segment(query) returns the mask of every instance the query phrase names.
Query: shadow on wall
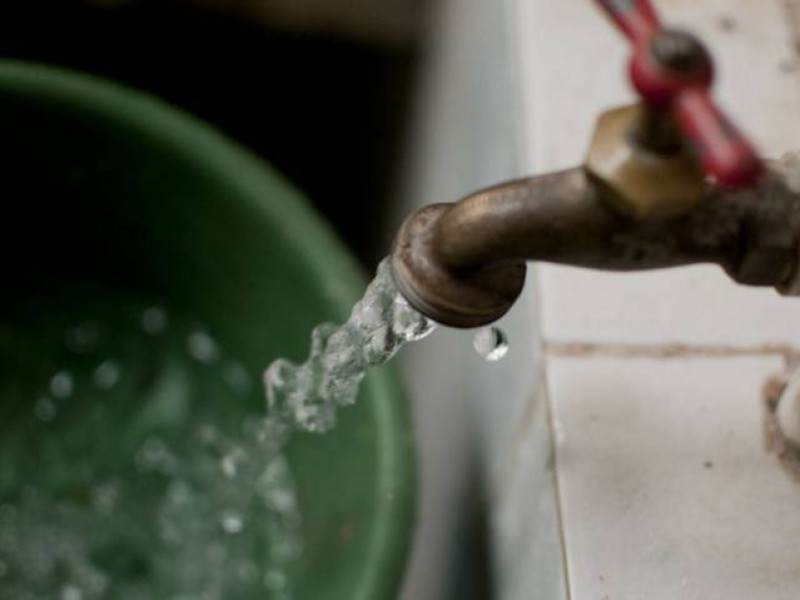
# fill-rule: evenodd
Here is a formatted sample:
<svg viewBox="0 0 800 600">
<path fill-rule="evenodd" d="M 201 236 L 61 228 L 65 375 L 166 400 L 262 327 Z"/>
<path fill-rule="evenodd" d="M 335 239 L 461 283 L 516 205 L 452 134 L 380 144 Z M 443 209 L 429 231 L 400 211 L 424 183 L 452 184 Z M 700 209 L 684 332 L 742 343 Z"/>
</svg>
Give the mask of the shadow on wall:
<svg viewBox="0 0 800 600">
<path fill-rule="evenodd" d="M 310 21 L 313 34 L 303 30 L 300 14 L 289 10 L 290 20 L 275 13 L 275 22 L 289 27 L 269 27 L 271 12 L 255 15 L 240 10 L 228 12 L 206 9 L 184 2 L 113 1 L 61 2 L 26 1 L 0 7 L 0 52 L 1 56 L 41 61 L 95 73 L 146 90 L 205 119 L 266 158 L 310 197 L 362 260 L 372 262 L 386 251 L 375 246 L 380 241 L 374 224 L 380 221 L 393 194 L 392 186 L 404 130 L 418 50 L 410 21 L 389 29 L 367 29 L 352 19 L 339 26 L 322 18 Z M 223 2 L 203 0 L 202 4 L 218 6 Z"/>
</svg>

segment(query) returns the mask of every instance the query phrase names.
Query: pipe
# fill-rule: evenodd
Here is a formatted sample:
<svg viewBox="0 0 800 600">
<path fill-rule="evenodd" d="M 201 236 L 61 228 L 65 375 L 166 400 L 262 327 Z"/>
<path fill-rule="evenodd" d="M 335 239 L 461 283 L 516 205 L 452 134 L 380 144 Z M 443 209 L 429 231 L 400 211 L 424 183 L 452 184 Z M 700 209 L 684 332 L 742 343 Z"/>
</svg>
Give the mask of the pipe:
<svg viewBox="0 0 800 600">
<path fill-rule="evenodd" d="M 787 185 L 783 172 L 769 168 L 753 188 L 727 192 L 709 186 L 706 199 L 685 215 L 661 221 L 637 220 L 619 213 L 608 200 L 605 186 L 582 167 L 574 169 L 506 183 L 475 193 L 457 203 L 427 206 L 408 218 L 400 229 L 393 250 L 393 272 L 400 291 L 416 309 L 442 324 L 458 327 L 475 327 L 493 322 L 506 313 L 520 293 L 524 282 L 526 260 L 541 261 L 614 271 L 630 271 L 662 268 L 699 263 L 719 263 L 738 283 L 784 287 L 794 274 L 800 228 L 800 196 Z"/>
</svg>

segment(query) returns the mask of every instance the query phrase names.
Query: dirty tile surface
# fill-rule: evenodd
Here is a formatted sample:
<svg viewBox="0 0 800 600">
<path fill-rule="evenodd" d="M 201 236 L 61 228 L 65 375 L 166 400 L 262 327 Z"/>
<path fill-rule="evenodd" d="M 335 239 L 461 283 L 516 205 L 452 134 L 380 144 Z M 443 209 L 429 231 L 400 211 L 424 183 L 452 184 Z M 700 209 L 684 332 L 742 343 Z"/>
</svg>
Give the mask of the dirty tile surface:
<svg viewBox="0 0 800 600">
<path fill-rule="evenodd" d="M 608 274 L 564 267 L 537 265 L 541 333 L 544 341 L 546 388 L 530 402 L 534 407 L 545 398 L 550 407 L 555 448 L 555 467 L 568 594 L 571 600 L 666 599 L 786 600 L 800 598 L 800 486 L 790 479 L 762 444 L 761 388 L 768 376 L 784 367 L 784 359 L 774 346 L 800 346 L 800 299 L 783 298 L 772 290 L 738 287 L 713 265 L 637 274 Z M 524 112 L 522 152 L 532 173 L 580 165 L 598 112 L 633 100 L 624 78 L 626 46 L 587 0 L 509 0 L 514 9 L 511 28 Z M 660 0 L 653 1 L 667 21 L 693 30 L 707 41 L 718 64 L 717 98 L 751 136 L 766 157 L 800 148 L 800 69 L 794 43 L 800 15 L 798 0 Z M 510 459 L 518 461 L 504 491 L 531 501 L 504 502 L 506 524 L 536 519 L 533 507 L 543 480 L 535 478 L 540 460 L 520 451 Z M 538 528 L 518 526 L 516 536 L 504 529 L 508 547 L 538 546 Z M 506 589 L 505 600 L 530 598 L 524 587 Z M 687 356 L 668 357 L 676 345 L 692 350 Z"/>
<path fill-rule="evenodd" d="M 573 599 L 735 599 L 792 600 L 800 596 L 800 486 L 785 473 L 776 458 L 765 451 L 763 442 L 761 390 L 766 379 L 784 366 L 779 357 L 699 358 L 665 360 L 597 357 L 554 357 L 549 358 L 561 508 Z"/>
<path fill-rule="evenodd" d="M 679 344 L 749 347 L 768 345 L 800 345 L 800 299 L 781 296 L 773 289 L 738 286 L 716 266 L 697 266 L 654 272 L 619 274 L 544 265 L 538 265 L 542 309 L 542 333 L 546 339 L 562 342 L 656 345 Z"/>
</svg>

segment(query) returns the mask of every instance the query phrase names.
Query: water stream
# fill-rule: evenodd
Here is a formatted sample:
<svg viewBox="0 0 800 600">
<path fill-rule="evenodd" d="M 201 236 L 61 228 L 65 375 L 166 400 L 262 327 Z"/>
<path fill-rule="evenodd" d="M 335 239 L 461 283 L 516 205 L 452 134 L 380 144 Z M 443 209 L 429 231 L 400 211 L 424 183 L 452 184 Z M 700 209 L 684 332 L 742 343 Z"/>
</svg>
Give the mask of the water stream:
<svg viewBox="0 0 800 600">
<path fill-rule="evenodd" d="M 0 465 L 0 598 L 19 599 L 98 600 L 103 598 L 150 599 L 292 598 L 291 566 L 302 553 L 302 516 L 291 468 L 282 451 L 296 431 L 322 433 L 334 427 L 338 408 L 353 404 L 368 369 L 389 361 L 403 345 L 429 335 L 437 325 L 413 309 L 397 290 L 387 258 L 343 325 L 323 323 L 312 330 L 309 357 L 300 365 L 279 358 L 264 371 L 267 410 L 243 415 L 234 407 L 256 393 L 253 374 L 218 342 L 207 328 L 160 307 L 117 302 L 107 311 L 81 306 L 82 316 L 62 315 L 63 325 L 44 322 L 42 332 L 22 330 L 19 339 L 0 346 L 0 366 L 7 370 L 0 406 L 14 423 L 0 439 L 0 453 L 16 458 Z M 45 353 L 47 365 L 21 393 L 12 362 L 23 339 L 65 328 Z M 502 331 L 492 328 L 478 332 L 474 347 L 486 360 L 498 360 L 508 346 Z M 48 305 L 31 309 L 34 315 L 55 314 Z"/>
<path fill-rule="evenodd" d="M 268 598 L 289 600 L 292 596 L 291 566 L 302 553 L 302 514 L 285 448 L 295 431 L 324 432 L 334 427 L 337 408 L 354 403 L 366 370 L 389 360 L 406 343 L 429 335 L 436 325 L 411 308 L 395 287 L 387 258 L 343 325 L 321 324 L 312 331 L 310 356 L 302 365 L 278 359 L 264 372 L 268 409 L 242 416 L 234 407 L 256 393 L 253 374 L 218 342 L 208 328 L 161 307 L 119 301 L 109 308 L 82 306 L 76 315 L 67 308 L 56 325 L 44 318 L 41 332 L 21 329 L 19 339 L 0 346 L 0 366 L 7 370 L 0 392 L 10 425 L 0 440 L 0 452 L 15 458 L 0 465 L 0 598 L 15 600 L 185 599 Z M 47 362 L 35 378 L 13 372 L 13 354 L 26 337 L 47 335 L 62 330 L 37 362 Z M 31 310 L 34 319 L 63 310 L 46 305 Z"/>
<path fill-rule="evenodd" d="M 264 375 L 269 411 L 296 428 L 318 433 L 327 431 L 335 425 L 337 408 L 355 403 L 360 383 L 369 368 L 385 363 L 392 358 L 403 345 L 424 338 L 436 328 L 435 323 L 412 308 L 398 290 L 393 279 L 389 259 L 385 258 L 379 265 L 376 276 L 369 285 L 363 297 L 354 307 L 347 322 L 339 326 L 329 323 L 320 324 L 312 331 L 310 352 L 306 361 L 298 365 L 282 359 L 271 364 Z"/>
</svg>

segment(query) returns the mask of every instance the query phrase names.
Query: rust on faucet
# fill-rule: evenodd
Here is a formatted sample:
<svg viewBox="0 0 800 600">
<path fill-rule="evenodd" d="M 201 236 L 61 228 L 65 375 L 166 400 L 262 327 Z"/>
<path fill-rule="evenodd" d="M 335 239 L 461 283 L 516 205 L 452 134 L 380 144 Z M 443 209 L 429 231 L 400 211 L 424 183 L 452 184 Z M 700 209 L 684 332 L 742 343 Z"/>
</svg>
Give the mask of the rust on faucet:
<svg viewBox="0 0 800 600">
<path fill-rule="evenodd" d="M 800 195 L 791 189 L 778 165 L 769 165 L 755 186 L 742 190 L 728 191 L 709 185 L 705 199 L 689 212 L 669 219 L 654 221 L 631 218 L 603 199 L 605 194 L 586 167 L 505 183 L 476 193 L 455 204 L 437 204 L 425 207 L 406 220 L 397 237 L 392 258 L 395 278 L 402 293 L 417 309 L 438 322 L 455 327 L 478 327 L 502 318 L 520 294 L 525 279 L 526 261 L 543 261 L 613 271 L 634 271 L 703 263 L 718 263 L 737 282 L 749 285 L 773 286 L 786 291 L 796 275 L 800 229 Z"/>
<path fill-rule="evenodd" d="M 795 272 L 800 232 L 800 194 L 791 190 L 777 164 L 768 167 L 755 187 L 729 192 L 709 185 L 705 199 L 688 213 L 665 220 L 651 221 L 632 218 L 614 208 L 585 167 L 502 184 L 474 194 L 457 203 L 426 206 L 406 220 L 397 237 L 393 254 L 394 275 L 402 293 L 417 309 L 440 323 L 456 327 L 474 327 L 490 323 L 505 315 L 523 288 L 527 261 L 541 261 L 614 271 L 631 271 L 672 267 L 698 263 L 717 263 L 736 281 L 743 284 L 787 288 Z"/>
<path fill-rule="evenodd" d="M 759 161 L 747 142 L 697 88 L 710 83 L 710 59 L 697 39 L 675 30 L 660 30 L 645 45 L 650 58 L 633 57 L 647 69 L 654 60 L 664 72 L 640 76 L 642 104 L 612 111 L 600 116 L 585 166 L 505 183 L 475 193 L 454 204 L 437 204 L 424 207 L 405 221 L 396 238 L 392 258 L 393 272 L 399 289 L 412 305 L 435 321 L 455 327 L 475 327 L 494 322 L 507 312 L 523 289 L 527 261 L 543 261 L 611 271 L 629 271 L 664 268 L 699 263 L 718 263 L 734 280 L 745 285 L 772 286 L 787 293 L 800 289 L 797 263 L 800 232 L 800 194 L 793 188 L 780 164 Z M 659 76 L 667 82 L 660 89 Z"/>
</svg>

